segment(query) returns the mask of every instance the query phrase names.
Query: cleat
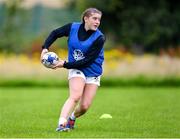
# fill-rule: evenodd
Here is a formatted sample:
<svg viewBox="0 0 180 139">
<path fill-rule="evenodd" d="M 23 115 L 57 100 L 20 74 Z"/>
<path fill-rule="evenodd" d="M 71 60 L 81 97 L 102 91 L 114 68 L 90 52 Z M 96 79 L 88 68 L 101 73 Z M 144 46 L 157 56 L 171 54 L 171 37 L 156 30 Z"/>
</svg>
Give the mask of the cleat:
<svg viewBox="0 0 180 139">
<path fill-rule="evenodd" d="M 56 130 L 58 132 L 67 132 L 71 129 L 70 128 L 62 126 L 63 125 L 61 125 L 57 127 Z"/>
<path fill-rule="evenodd" d="M 68 121 L 66 127 L 66 128 L 70 129 L 74 129 L 75 121 L 76 120 L 72 120 L 69 116 Z"/>
</svg>

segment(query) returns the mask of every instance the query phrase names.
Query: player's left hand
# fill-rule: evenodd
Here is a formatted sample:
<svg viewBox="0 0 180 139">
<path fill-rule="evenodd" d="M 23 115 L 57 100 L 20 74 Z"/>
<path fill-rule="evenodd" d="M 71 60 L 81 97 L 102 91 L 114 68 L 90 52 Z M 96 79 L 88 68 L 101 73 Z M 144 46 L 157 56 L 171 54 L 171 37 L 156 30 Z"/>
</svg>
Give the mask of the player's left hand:
<svg viewBox="0 0 180 139">
<path fill-rule="evenodd" d="M 63 68 L 64 62 L 66 61 L 62 60 L 59 60 L 57 64 L 56 65 L 52 67 L 52 69 Z"/>
</svg>

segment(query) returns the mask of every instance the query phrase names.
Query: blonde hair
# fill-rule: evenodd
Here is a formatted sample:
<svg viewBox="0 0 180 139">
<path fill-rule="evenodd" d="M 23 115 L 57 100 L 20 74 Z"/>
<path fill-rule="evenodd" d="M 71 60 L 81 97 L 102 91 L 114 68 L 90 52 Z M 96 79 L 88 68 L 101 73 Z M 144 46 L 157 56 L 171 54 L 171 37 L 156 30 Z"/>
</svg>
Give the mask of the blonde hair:
<svg viewBox="0 0 180 139">
<path fill-rule="evenodd" d="M 82 14 L 81 19 L 83 23 L 85 22 L 84 19 L 84 17 L 89 17 L 93 14 L 91 13 L 97 13 L 101 15 L 102 15 L 102 12 L 99 10 L 95 8 L 89 8 L 85 10 Z"/>
</svg>

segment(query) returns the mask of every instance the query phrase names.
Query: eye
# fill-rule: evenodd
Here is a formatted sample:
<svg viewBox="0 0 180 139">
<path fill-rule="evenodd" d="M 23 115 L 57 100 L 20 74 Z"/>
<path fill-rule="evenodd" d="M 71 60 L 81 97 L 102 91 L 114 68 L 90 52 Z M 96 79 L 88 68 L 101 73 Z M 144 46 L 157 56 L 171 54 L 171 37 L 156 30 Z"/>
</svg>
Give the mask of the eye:
<svg viewBox="0 0 180 139">
<path fill-rule="evenodd" d="M 93 20 L 97 20 L 100 21 L 100 18 L 94 17 L 93 16 Z"/>
</svg>

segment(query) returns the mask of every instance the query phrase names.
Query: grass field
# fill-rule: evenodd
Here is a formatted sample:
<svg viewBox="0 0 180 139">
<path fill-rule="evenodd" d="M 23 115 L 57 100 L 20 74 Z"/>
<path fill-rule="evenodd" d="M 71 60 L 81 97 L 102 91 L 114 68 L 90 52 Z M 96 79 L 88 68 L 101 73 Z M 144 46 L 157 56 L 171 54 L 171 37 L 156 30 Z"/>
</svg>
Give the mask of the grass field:
<svg viewBox="0 0 180 139">
<path fill-rule="evenodd" d="M 68 88 L 44 88 L 36 87 L 22 88 L 20 87 L 14 88 L 0 87 L 0 138 L 8 137 L 9 138 L 13 137 L 20 138 L 28 137 L 33 138 L 55 138 L 60 137 L 77 138 L 96 138 L 105 137 L 109 138 L 124 137 L 149 137 L 154 138 L 158 137 L 165 138 L 180 138 L 180 88 L 170 87 L 172 88 L 161 87 L 157 88 L 139 87 L 122 88 L 118 87 L 112 88 L 105 88 L 101 87 L 98 92 L 93 104 L 87 114 L 77 120 L 76 129 L 67 133 L 59 133 L 55 132 L 60 109 L 68 95 Z M 99 118 L 103 113 L 107 113 L 111 114 L 113 118 L 108 120 Z"/>
</svg>

